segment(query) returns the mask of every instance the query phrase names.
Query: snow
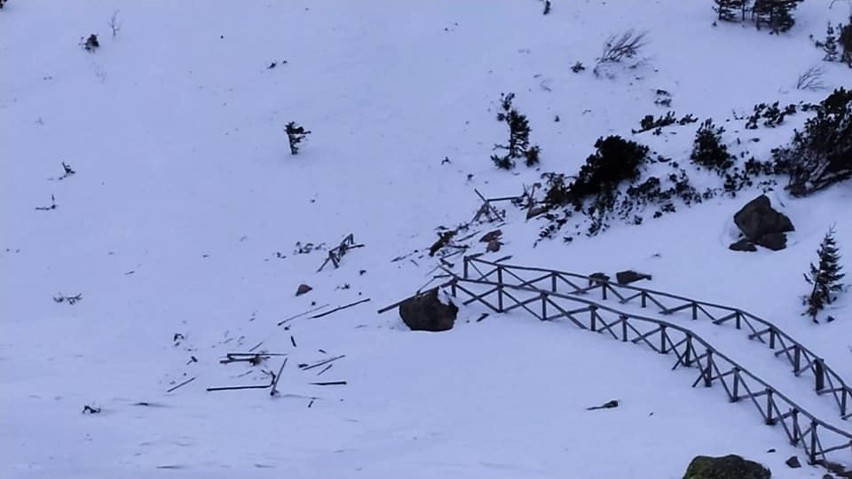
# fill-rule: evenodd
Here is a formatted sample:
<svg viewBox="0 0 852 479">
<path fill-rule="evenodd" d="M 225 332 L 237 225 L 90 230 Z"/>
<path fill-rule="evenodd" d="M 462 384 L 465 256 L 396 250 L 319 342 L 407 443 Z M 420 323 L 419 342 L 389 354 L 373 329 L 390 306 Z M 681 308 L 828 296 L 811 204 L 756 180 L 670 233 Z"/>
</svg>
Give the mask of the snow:
<svg viewBox="0 0 852 479">
<path fill-rule="evenodd" d="M 680 478 L 692 456 L 736 453 L 769 466 L 777 478 L 822 477 L 822 468 L 788 469 L 783 460 L 802 451 L 788 445 L 780 429 L 766 427 L 749 404 L 729 404 L 720 388 L 690 388 L 695 371 L 671 370 L 672 358 L 584 333 L 561 321 L 542 323 L 521 313 L 480 317 L 483 307 L 462 307 L 455 330 L 438 334 L 409 332 L 393 311 L 378 316 L 375 310 L 412 294 L 432 279 L 437 261 L 426 254 L 437 229 L 469 221 L 481 204 L 473 189 L 489 197 L 516 195 L 547 171 L 574 173 L 599 137 L 617 133 L 685 163 L 697 124 L 632 135 L 642 116 L 667 112 L 653 103 L 657 88 L 672 93 L 672 110 L 724 125 L 732 149 L 764 159 L 808 118 L 800 112 L 776 129 L 745 130 L 739 117 L 761 102 L 819 102 L 829 91 L 796 91 L 795 78 L 810 66 L 822 66 L 827 87 L 850 86 L 849 68 L 823 62 L 808 36 L 823 37 L 826 22 L 846 19 L 846 5 L 815 0 L 801 4 L 793 31 L 776 37 L 746 25 L 712 25 L 711 2 L 641 1 L 556 3 L 547 17 L 538 2 L 226 2 L 93 1 L 60 8 L 56 2 L 11 0 L 0 13 L 0 130 L 2 227 L 0 231 L 0 322 L 0 470 L 3 477 L 580 477 Z M 769 196 L 796 224 L 785 251 L 728 252 L 735 231 L 730 217 L 758 190 L 715 200 L 639 225 L 615 225 L 598 237 L 535 242 L 542 224 L 509 207 L 503 249 L 489 258 L 512 255 L 511 263 L 588 273 L 631 268 L 654 275 L 647 287 L 741 308 L 773 322 L 820 355 L 848 382 L 852 381 L 852 331 L 848 294 L 830 306 L 837 321 L 815 325 L 800 315 L 805 273 L 825 232 L 833 223 L 843 255 L 852 243 L 849 182 L 804 199 L 792 199 L 779 188 Z M 696 331 L 832 424 L 849 431 L 825 397 L 814 397 L 808 377 L 795 378 L 766 350 L 725 328 L 695 324 Z M 501 92 L 511 92 L 532 126 L 532 143 L 542 146 L 542 168 L 497 171 L 489 159 L 494 144 L 505 141 L 504 125 L 494 120 Z M 596 78 L 590 71 L 606 37 L 630 28 L 649 33 L 637 68 L 609 67 L 612 78 Z M 272 356 L 260 366 L 219 363 L 227 352 L 245 351 L 262 342 L 257 351 L 289 354 L 275 399 L 264 390 L 206 392 L 207 387 L 267 384 L 284 359 Z M 362 247 L 347 252 L 339 269 L 319 269 L 329 250 L 351 233 Z M 293 120 L 311 130 L 298 156 L 289 155 L 283 126 Z M 88 54 L 77 42 L 97 32 L 102 48 Z M 342 355 L 325 373 L 298 367 Z M 294 252 L 296 242 L 326 245 L 305 255 Z M 113 38 L 107 25 L 117 7 L 121 28 Z M 310 316 L 368 298 L 365 302 L 320 318 Z M 621 402 L 616 409 L 586 411 L 613 398 Z M 83 299 L 72 305 L 51 298 L 79 294 Z M 301 297 L 293 294 L 301 282 L 315 288 Z M 77 172 L 61 180 L 61 161 Z M 578 60 L 589 69 L 577 75 L 569 69 Z M 347 381 L 345 386 L 315 386 L 317 381 Z M 102 408 L 99 414 L 80 414 L 85 405 Z M 497 225 L 474 225 L 484 233 Z"/>
</svg>

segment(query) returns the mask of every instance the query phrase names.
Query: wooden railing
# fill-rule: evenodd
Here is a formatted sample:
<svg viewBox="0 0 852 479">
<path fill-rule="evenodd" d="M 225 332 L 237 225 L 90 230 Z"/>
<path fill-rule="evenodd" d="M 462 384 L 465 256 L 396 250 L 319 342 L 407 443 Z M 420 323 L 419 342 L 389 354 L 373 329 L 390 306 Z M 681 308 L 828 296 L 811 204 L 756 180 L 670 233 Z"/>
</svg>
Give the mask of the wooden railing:
<svg viewBox="0 0 852 479">
<path fill-rule="evenodd" d="M 660 354 L 673 354 L 676 358 L 673 370 L 679 367 L 696 368 L 699 373 L 692 385 L 708 387 L 720 384 L 731 402 L 747 401 L 755 407 L 767 425 L 780 425 L 791 444 L 803 447 L 810 464 L 823 460 L 849 463 L 852 458 L 852 433 L 840 429 L 817 418 L 777 390 L 719 351 L 708 342 L 687 328 L 668 322 L 624 312 L 572 294 L 532 287 L 528 282 L 522 286 L 505 283 L 505 276 L 511 274 L 506 266 L 493 264 L 495 270 L 476 279 L 455 277 L 437 288 L 446 288 L 465 305 L 479 303 L 496 312 L 523 310 L 541 320 L 566 319 L 580 329 L 609 336 L 616 340 L 645 346 Z M 558 281 L 562 274 L 550 274 L 540 280 Z M 498 277 L 495 281 L 487 279 L 492 273 Z M 393 305 L 379 311 L 387 311 Z"/>
<path fill-rule="evenodd" d="M 716 325 L 733 324 L 734 328 L 745 332 L 749 339 L 763 344 L 774 351 L 775 356 L 784 358 L 792 367 L 792 373 L 798 376 L 806 373 L 813 376 L 813 390 L 819 395 L 830 395 L 843 420 L 852 417 L 852 388 L 820 357 L 772 323 L 753 314 L 737 308 L 701 301 L 672 294 L 629 285 L 623 285 L 578 274 L 547 269 L 503 264 L 482 259 L 477 256 L 468 256 L 464 262 L 463 278 L 485 281 L 493 281 L 497 284 L 553 293 L 564 292 L 574 296 L 600 291 L 602 301 L 614 297 L 622 304 L 637 302 L 644 308 L 650 303 L 659 308 L 661 314 L 669 315 L 679 312 L 689 312 L 693 320 L 706 319 Z"/>
</svg>

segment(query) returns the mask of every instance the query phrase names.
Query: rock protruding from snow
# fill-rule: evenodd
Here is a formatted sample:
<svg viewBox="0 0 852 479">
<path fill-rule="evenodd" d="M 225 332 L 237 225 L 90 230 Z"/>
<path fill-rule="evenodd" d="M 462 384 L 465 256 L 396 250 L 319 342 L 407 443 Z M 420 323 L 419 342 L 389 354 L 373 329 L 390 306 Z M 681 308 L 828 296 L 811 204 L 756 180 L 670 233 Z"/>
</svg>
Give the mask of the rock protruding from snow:
<svg viewBox="0 0 852 479">
<path fill-rule="evenodd" d="M 769 198 L 765 195 L 761 195 L 748 203 L 734 215 L 734 222 L 747 239 L 754 243 L 776 251 L 786 247 L 786 233 L 795 230 L 790 218 L 772 208 Z"/>
<path fill-rule="evenodd" d="M 304 283 L 299 285 L 296 291 L 296 296 L 300 296 L 309 292 L 313 289 L 312 287 Z"/>
<path fill-rule="evenodd" d="M 691 461 L 683 478 L 684 479 L 771 479 L 771 470 L 756 462 L 748 460 L 736 455 L 729 455 L 721 457 L 697 456 Z"/>
<path fill-rule="evenodd" d="M 743 238 L 732 244 L 729 247 L 730 250 L 736 251 L 753 252 L 757 251 L 757 249 L 753 242 L 745 238 Z"/>
<path fill-rule="evenodd" d="M 645 279 L 651 280 L 653 275 L 638 272 L 631 270 L 624 270 L 616 273 L 616 281 L 620 284 L 624 285 L 632 283 L 640 280 Z"/>
<path fill-rule="evenodd" d="M 459 309 L 446 297 L 443 303 L 438 296 L 438 290 L 434 289 L 408 299 L 399 305 L 399 313 L 404 323 L 413 331 L 425 331 L 438 332 L 452 329 Z"/>
</svg>

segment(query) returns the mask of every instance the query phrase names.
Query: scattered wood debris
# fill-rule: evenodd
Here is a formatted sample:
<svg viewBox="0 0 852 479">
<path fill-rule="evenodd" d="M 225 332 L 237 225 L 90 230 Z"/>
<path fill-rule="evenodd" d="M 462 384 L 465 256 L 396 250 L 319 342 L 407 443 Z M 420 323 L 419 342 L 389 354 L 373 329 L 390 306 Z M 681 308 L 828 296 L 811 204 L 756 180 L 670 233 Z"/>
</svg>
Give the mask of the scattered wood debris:
<svg viewBox="0 0 852 479">
<path fill-rule="evenodd" d="M 72 296 L 68 296 L 60 294 L 52 298 L 57 303 L 62 303 L 64 302 L 70 305 L 76 304 L 75 303 L 82 300 L 82 292 Z"/>
<path fill-rule="evenodd" d="M 335 268 L 338 268 L 341 259 L 351 249 L 363 247 L 363 244 L 356 244 L 352 233 L 351 233 L 345 237 L 338 246 L 329 250 L 327 257 L 318 270 L 319 273 L 330 261 Z"/>
<path fill-rule="evenodd" d="M 326 359 L 310 365 L 306 364 L 299 364 L 299 368 L 305 371 L 319 367 L 336 361 L 345 357 L 345 355 L 340 355 L 330 358 Z"/>
</svg>

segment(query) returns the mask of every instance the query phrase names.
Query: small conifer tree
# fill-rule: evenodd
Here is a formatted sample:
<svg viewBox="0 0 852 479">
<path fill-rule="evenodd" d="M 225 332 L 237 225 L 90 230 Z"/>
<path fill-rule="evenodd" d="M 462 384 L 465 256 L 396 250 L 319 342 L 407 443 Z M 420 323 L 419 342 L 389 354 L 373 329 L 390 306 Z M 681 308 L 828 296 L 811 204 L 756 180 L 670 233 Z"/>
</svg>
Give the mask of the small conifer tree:
<svg viewBox="0 0 852 479">
<path fill-rule="evenodd" d="M 292 155 L 298 154 L 299 150 L 299 145 L 311 131 L 305 130 L 305 128 L 292 121 L 285 126 L 285 131 L 288 137 L 290 150 Z"/>
<path fill-rule="evenodd" d="M 815 323 L 817 322 L 817 314 L 835 299 L 834 294 L 844 289 L 840 281 L 846 274 L 841 273 L 842 267 L 840 263 L 841 257 L 834 236 L 834 230 L 832 226 L 821 243 L 817 254 L 819 259 L 818 265 L 810 264 L 810 271 L 805 276 L 806 281 L 813 286 L 811 293 L 803 298 L 806 311 L 802 314 L 810 316 Z"/>
<path fill-rule="evenodd" d="M 530 146 L 529 137 L 531 130 L 526 116 L 519 113 L 513 106 L 514 93 L 501 94 L 501 111 L 497 115 L 497 121 L 505 122 L 509 130 L 508 145 L 495 145 L 495 149 L 507 150 L 503 156 L 495 154 L 490 157 L 497 167 L 503 169 L 512 169 L 515 165 L 515 160 L 523 158 L 526 165 L 531 167 L 538 164 L 540 151 L 539 146 Z"/>
<path fill-rule="evenodd" d="M 822 43 L 822 47 L 825 53 L 823 60 L 825 61 L 834 62 L 838 60 L 838 48 L 835 28 L 829 23 L 828 23 L 825 42 Z"/>
<path fill-rule="evenodd" d="M 693 162 L 699 165 L 716 171 L 722 173 L 732 167 L 734 162 L 731 154 L 728 152 L 727 147 L 722 141 L 721 135 L 725 129 L 721 127 L 717 127 L 713 124 L 712 119 L 708 119 L 699 127 L 696 133 L 693 150 L 690 157 Z"/>
</svg>

